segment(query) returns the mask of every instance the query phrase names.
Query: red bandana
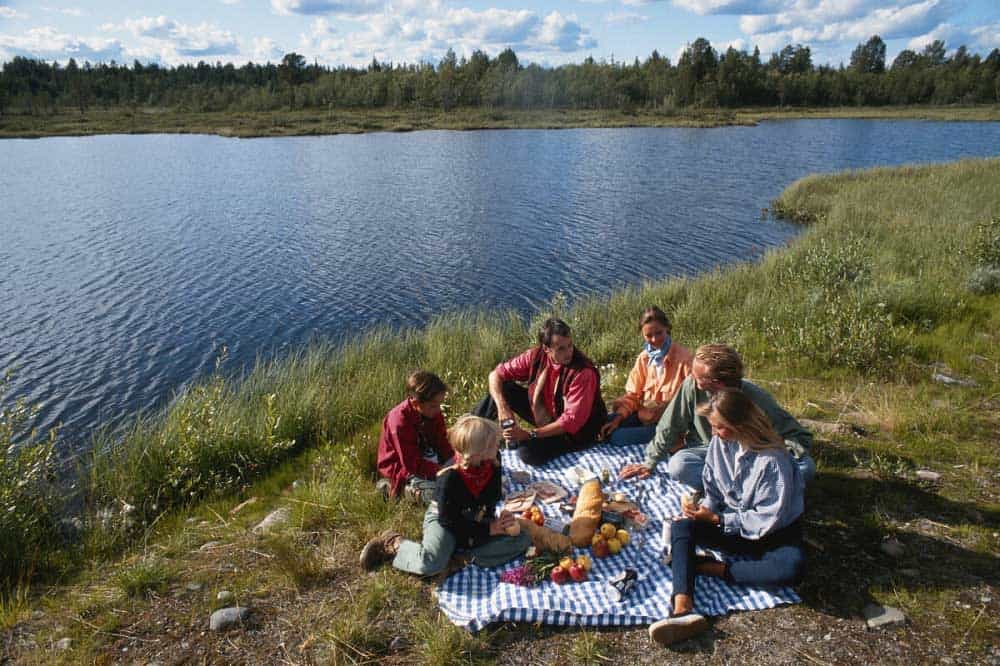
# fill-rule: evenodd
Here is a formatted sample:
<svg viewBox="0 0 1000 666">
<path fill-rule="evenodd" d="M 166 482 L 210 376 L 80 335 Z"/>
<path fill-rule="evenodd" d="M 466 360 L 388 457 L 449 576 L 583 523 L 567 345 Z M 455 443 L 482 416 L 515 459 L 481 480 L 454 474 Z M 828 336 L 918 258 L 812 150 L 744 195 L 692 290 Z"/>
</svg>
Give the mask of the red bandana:
<svg viewBox="0 0 1000 666">
<path fill-rule="evenodd" d="M 489 483 L 493 476 L 495 468 L 491 461 L 484 461 L 476 467 L 472 467 L 467 469 L 460 466 L 456 466 L 457 471 L 469 491 L 474 497 L 478 497 Z"/>
</svg>

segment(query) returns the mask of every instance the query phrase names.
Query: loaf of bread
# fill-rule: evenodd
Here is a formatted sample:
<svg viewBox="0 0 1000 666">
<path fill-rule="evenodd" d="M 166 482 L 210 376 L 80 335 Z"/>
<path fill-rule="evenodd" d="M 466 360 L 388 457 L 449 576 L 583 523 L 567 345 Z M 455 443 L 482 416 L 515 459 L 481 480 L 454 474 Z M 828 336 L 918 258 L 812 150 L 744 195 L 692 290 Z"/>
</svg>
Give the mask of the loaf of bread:
<svg viewBox="0 0 1000 666">
<path fill-rule="evenodd" d="M 572 545 L 569 537 L 546 527 L 538 525 L 530 520 L 518 517 L 517 522 L 523 531 L 527 533 L 530 537 L 533 545 L 539 552 L 544 551 L 550 551 L 560 553 L 565 553 L 571 551 Z"/>
<path fill-rule="evenodd" d="M 594 479 L 587 482 L 581 487 L 570 526 L 570 538 L 574 546 L 581 547 L 590 546 L 592 537 L 601 520 L 604 496 L 599 479 Z"/>
</svg>

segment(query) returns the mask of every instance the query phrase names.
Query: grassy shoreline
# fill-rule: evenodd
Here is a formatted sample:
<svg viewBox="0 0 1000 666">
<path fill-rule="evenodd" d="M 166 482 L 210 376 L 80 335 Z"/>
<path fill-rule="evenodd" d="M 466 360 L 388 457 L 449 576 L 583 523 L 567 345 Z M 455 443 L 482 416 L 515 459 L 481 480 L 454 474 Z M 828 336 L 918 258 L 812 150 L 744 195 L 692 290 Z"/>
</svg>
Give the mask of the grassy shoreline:
<svg viewBox="0 0 1000 666">
<path fill-rule="evenodd" d="M 644 305 L 657 302 L 673 316 L 676 339 L 688 345 L 723 339 L 742 351 L 753 379 L 768 388 L 796 415 L 814 422 L 819 477 L 809 490 L 810 573 L 801 589 L 804 605 L 767 612 L 763 626 L 750 613 L 724 618 L 696 652 L 762 661 L 938 661 L 943 655 L 962 662 L 989 661 L 999 626 L 1000 454 L 994 442 L 1000 421 L 1000 297 L 987 278 L 1000 268 L 1000 158 L 934 166 L 881 169 L 805 178 L 786 189 L 774 209 L 809 225 L 790 246 L 768 252 L 760 261 L 724 267 L 699 277 L 648 283 L 568 307 L 558 299 L 536 320 L 554 312 L 568 318 L 583 350 L 604 365 L 607 395 L 618 394 L 638 344 L 633 321 Z M 357 572 L 356 552 L 367 536 L 390 526 L 418 534 L 421 512 L 415 506 L 384 504 L 370 483 L 380 418 L 399 399 L 404 374 L 417 365 L 435 369 L 452 388 L 447 414 L 455 418 L 485 390 L 485 375 L 496 361 L 527 345 L 534 325 L 506 312 L 443 315 L 421 331 L 381 332 L 334 347 L 320 343 L 257 368 L 240 382 L 216 376 L 195 387 L 159 418 L 137 424 L 121 443 L 100 442 L 86 486 L 88 512 L 78 553 L 55 552 L 50 568 L 65 567 L 64 584 L 25 584 L 0 597 L 3 656 L 19 662 L 115 660 L 127 646 L 130 660 L 181 653 L 191 660 L 267 661 L 280 634 L 293 661 L 439 663 L 560 659 L 594 663 L 613 653 L 637 664 L 685 654 L 650 652 L 642 630 L 590 632 L 506 625 L 483 636 L 469 636 L 441 621 L 428 584 L 387 569 L 366 577 Z M 221 589 L 232 590 L 259 613 L 257 630 L 219 637 L 202 631 Z M 859 613 L 871 601 L 903 608 L 911 623 L 897 632 L 866 634 Z M 276 538 L 254 536 L 248 529 L 276 506 L 291 509 L 292 521 Z M 879 547 L 889 538 L 902 544 L 903 555 L 889 558 Z M 976 382 L 975 387 L 931 381 L 936 373 Z M 54 654 L 49 647 L 65 635 L 75 641 L 71 650 Z M 940 472 L 939 481 L 920 481 L 917 468 Z M 836 635 L 819 649 L 805 638 Z M 401 651 L 389 648 L 396 635 L 406 640 Z"/>
<path fill-rule="evenodd" d="M 183 112 L 161 108 L 91 109 L 84 113 L 66 112 L 38 116 L 10 115 L 0 117 L 0 138 L 37 138 L 53 136 L 83 136 L 107 134 L 180 133 L 210 134 L 241 138 L 359 133 L 378 131 L 403 132 L 423 130 L 540 129 L 638 127 L 712 127 L 756 124 L 762 121 L 813 118 L 907 119 L 949 121 L 1000 121 L 1000 105 L 964 106 L 715 109 L 711 110 L 685 109 L 668 112 L 636 111 L 457 109 L 447 113 L 431 109 L 386 109 L 364 110 L 348 109 L 262 112 Z"/>
</svg>

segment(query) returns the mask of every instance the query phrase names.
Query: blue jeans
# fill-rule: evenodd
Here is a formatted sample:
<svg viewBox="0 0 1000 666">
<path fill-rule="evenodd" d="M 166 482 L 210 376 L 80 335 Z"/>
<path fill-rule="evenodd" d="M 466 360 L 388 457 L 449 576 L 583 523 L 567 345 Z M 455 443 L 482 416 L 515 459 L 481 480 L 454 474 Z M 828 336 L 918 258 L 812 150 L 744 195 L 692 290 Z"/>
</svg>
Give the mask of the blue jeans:
<svg viewBox="0 0 1000 666">
<path fill-rule="evenodd" d="M 671 531 L 673 594 L 693 595 L 695 584 L 695 547 L 699 546 L 752 557 L 750 560 L 726 560 L 726 580 L 732 583 L 751 586 L 776 586 L 796 583 L 800 579 L 804 563 L 804 555 L 801 545 L 801 525 L 797 522 L 758 540 L 751 540 L 735 535 L 725 534 L 720 527 L 705 522 L 685 518 L 672 523 Z"/>
<path fill-rule="evenodd" d="M 632 414 L 621 422 L 618 428 L 613 432 L 608 440 L 612 445 L 620 446 L 649 443 L 655 435 L 656 424 L 648 425 L 643 425 L 636 415 Z M 608 419 L 609 423 L 615 416 L 615 414 L 609 414 Z"/>
<path fill-rule="evenodd" d="M 703 489 L 702 474 L 708 449 L 707 444 L 693 446 L 689 445 L 670 456 L 667 466 L 668 475 L 674 480 L 699 490 Z M 814 460 L 807 454 L 800 458 L 793 457 L 793 461 L 800 471 L 804 484 L 810 484 L 815 476 L 816 466 Z"/>
</svg>

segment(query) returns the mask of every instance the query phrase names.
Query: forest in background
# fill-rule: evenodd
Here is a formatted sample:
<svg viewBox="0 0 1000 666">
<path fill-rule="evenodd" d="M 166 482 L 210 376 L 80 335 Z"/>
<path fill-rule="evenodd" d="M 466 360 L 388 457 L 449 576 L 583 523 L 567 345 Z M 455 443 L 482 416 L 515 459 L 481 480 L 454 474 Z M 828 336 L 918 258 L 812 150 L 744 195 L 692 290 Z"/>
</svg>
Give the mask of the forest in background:
<svg viewBox="0 0 1000 666">
<path fill-rule="evenodd" d="M 43 115 L 76 110 L 151 107 L 167 108 L 183 112 L 262 111 L 324 109 L 438 109 L 446 112 L 459 107 L 520 109 L 645 110 L 669 112 L 679 108 L 806 107 L 973 104 L 1000 103 L 1000 49 L 995 49 L 984 58 L 961 46 L 949 55 L 944 41 L 936 40 L 920 51 L 904 50 L 887 64 L 885 42 L 877 34 L 855 48 L 847 66 L 814 65 L 810 46 L 789 44 L 764 62 L 758 49 L 717 51 L 707 39 L 699 38 L 689 44 L 675 64 L 654 50 L 645 61 L 622 62 L 585 59 L 582 63 L 548 67 L 522 63 L 509 47 L 494 58 L 479 50 L 459 59 L 451 49 L 439 63 L 399 64 L 374 60 L 365 68 L 309 64 L 303 55 L 288 52 L 278 64 L 199 63 L 166 68 L 157 64 L 79 63 L 71 59 L 64 65 L 18 56 L 4 64 L 0 77 L 0 115 Z"/>
</svg>

